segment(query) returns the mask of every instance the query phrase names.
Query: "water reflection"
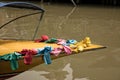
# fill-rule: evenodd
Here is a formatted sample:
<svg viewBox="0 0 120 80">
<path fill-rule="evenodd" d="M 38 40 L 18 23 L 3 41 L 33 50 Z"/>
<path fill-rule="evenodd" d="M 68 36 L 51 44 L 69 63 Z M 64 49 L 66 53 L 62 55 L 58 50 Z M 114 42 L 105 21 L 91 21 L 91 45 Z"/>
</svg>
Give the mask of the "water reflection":
<svg viewBox="0 0 120 80">
<path fill-rule="evenodd" d="M 65 79 L 64 80 L 91 80 L 87 78 L 75 78 L 73 75 L 73 69 L 71 68 L 71 64 L 69 63 L 67 64 L 66 65 L 62 70 L 67 72 L 69 74 L 67 74 Z M 75 79 L 73 79 L 73 78 L 74 78 Z"/>
<path fill-rule="evenodd" d="M 32 38 L 34 32 L 37 25 L 38 25 L 39 19 L 40 14 L 35 14 L 37 15 L 33 15 L 25 17 L 18 19 L 17 19 L 14 21 L 6 25 L 1 29 L 0 30 L 0 38 L 5 39 L 26 39 L 28 40 Z M 35 12 L 37 11 L 23 9 L 13 8 L 0 8 L 1 12 L 0 13 L 1 14 L 0 17 L 2 17 L 1 21 L 0 22 L 0 26 L 1 26 L 13 19 L 17 18 L 17 17 L 21 16 Z M 31 20 L 31 19 L 35 21 L 34 22 L 32 21 Z"/>
<path fill-rule="evenodd" d="M 12 78 L 6 80 L 17 80 L 15 79 L 20 80 L 18 79 L 27 80 L 35 80 L 33 79 L 38 80 L 91 80 L 87 78 L 75 78 L 73 75 L 73 70 L 70 65 L 72 64 L 69 63 L 67 64 L 63 67 L 64 68 L 59 70 L 58 68 L 56 71 L 52 71 L 48 72 L 49 71 L 45 72 L 47 71 L 36 71 L 30 70 L 32 71 L 27 71 L 19 75 Z M 30 77 L 27 77 L 28 76 Z"/>
</svg>

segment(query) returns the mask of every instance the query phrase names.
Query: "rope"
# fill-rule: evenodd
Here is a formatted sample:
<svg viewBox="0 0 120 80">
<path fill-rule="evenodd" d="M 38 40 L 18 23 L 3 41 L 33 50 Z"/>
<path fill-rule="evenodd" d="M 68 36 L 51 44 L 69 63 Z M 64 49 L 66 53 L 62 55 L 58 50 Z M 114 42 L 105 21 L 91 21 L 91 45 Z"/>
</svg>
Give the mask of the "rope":
<svg viewBox="0 0 120 80">
<path fill-rule="evenodd" d="M 71 15 L 72 15 L 76 8 L 75 6 L 65 17 L 65 19 L 60 22 L 58 26 L 60 29 L 61 27 L 65 22 L 65 20 L 66 22 Z"/>
</svg>

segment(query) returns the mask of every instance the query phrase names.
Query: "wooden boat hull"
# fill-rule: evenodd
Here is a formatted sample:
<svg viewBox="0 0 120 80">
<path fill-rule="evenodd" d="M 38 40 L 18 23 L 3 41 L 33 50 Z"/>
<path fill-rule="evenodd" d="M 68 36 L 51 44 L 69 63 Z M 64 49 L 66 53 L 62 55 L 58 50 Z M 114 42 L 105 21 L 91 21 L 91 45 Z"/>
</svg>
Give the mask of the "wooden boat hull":
<svg viewBox="0 0 120 80">
<path fill-rule="evenodd" d="M 24 64 L 24 63 L 23 59 L 19 59 L 18 61 L 19 67 L 17 70 L 12 70 L 10 66 L 10 62 L 8 61 L 0 61 L 0 65 L 2 65 L 0 68 L 0 75 L 9 74 L 15 73 L 19 73 L 27 70 L 31 68 L 40 64 L 44 63 L 43 57 L 41 56 L 37 57 L 33 57 L 32 64 L 28 65 Z M 65 54 L 61 54 L 58 56 L 51 55 L 52 60 L 58 58 L 66 56 L 69 56 Z"/>
<path fill-rule="evenodd" d="M 17 41 L 13 40 L 15 41 L 11 40 L 0 40 L 0 42 L 2 42 L 1 46 L 0 44 L 1 52 L 0 50 L 0 55 L 4 55 L 2 54 L 5 53 L 10 52 L 8 53 L 15 51 L 19 51 L 23 49 L 24 48 L 32 49 L 33 48 L 38 48 L 43 47 L 47 45 L 54 47 L 61 47 L 60 45 L 54 44 L 37 43 L 35 43 L 32 41 Z M 44 63 L 43 56 L 34 56 L 32 60 L 32 64 L 28 65 L 24 64 L 24 60 L 23 58 L 18 60 L 19 68 L 16 70 L 12 70 L 10 66 L 10 61 L 6 61 L 2 60 L 0 62 L 1 67 L 0 68 L 0 76 L 11 75 L 22 72 L 27 70 L 31 68 L 40 64 Z M 104 46 L 92 44 L 91 47 L 88 47 L 83 50 L 83 52 L 85 51 L 89 51 L 99 49 L 105 48 Z M 51 58 L 54 59 L 66 56 L 69 56 L 66 54 L 62 53 L 58 56 L 51 55 Z M 75 54 L 74 52 L 71 54 Z"/>
</svg>

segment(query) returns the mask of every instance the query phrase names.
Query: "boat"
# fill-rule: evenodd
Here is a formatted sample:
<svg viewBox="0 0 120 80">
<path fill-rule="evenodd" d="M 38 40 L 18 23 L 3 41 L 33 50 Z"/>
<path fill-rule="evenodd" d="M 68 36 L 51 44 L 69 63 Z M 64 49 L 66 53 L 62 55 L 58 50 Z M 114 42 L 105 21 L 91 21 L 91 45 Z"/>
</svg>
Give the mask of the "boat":
<svg viewBox="0 0 120 80">
<path fill-rule="evenodd" d="M 37 5 L 31 3 L 23 2 L 9 2 L 7 3 L 0 3 L 0 8 L 4 7 L 19 8 L 19 9 L 23 8 L 28 9 L 37 10 L 38 12 L 31 13 L 26 15 L 20 16 L 16 18 L 9 21 L 1 26 L 0 25 L 0 29 L 12 22 L 18 19 L 28 16 L 36 14 L 41 14 L 40 17 L 39 22 L 35 30 L 35 32 L 33 36 L 32 40 L 18 40 L 4 39 L 0 39 L 0 73 L 0 77 L 4 77 L 9 76 L 16 75 L 33 67 L 43 63 L 45 62 L 47 64 L 51 64 L 51 60 L 66 56 L 76 54 L 82 52 L 89 51 L 93 50 L 107 48 L 101 45 L 98 45 L 91 43 L 91 41 L 89 37 L 87 37 L 79 42 L 78 42 L 75 40 L 66 40 L 62 39 L 50 38 L 46 35 L 42 35 L 41 38 L 42 39 L 37 39 L 35 40 L 36 35 L 39 27 L 40 21 L 41 21 L 44 14 L 45 10 L 40 7 Z M 56 55 L 53 49 L 59 50 Z M 36 53 L 34 54 L 29 54 L 29 51 L 33 53 Z M 53 50 L 53 54 L 51 54 L 52 52 Z M 22 54 L 25 53 L 27 54 Z M 58 43 L 59 42 L 61 43 Z"/>
</svg>

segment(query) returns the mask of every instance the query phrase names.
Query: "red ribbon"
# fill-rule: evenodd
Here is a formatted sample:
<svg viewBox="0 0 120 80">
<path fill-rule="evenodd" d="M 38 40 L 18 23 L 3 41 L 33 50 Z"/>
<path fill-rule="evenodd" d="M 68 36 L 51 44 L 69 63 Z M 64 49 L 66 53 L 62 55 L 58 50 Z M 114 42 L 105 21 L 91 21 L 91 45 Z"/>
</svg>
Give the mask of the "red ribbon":
<svg viewBox="0 0 120 80">
<path fill-rule="evenodd" d="M 28 65 L 32 63 L 32 56 L 37 54 L 37 50 L 33 49 L 32 50 L 28 49 L 24 49 L 19 53 L 23 55 L 24 55 L 24 63 Z"/>
<path fill-rule="evenodd" d="M 42 34 L 41 39 L 36 39 L 35 42 L 43 42 L 49 39 L 50 38 L 46 35 L 43 35 Z"/>
</svg>

